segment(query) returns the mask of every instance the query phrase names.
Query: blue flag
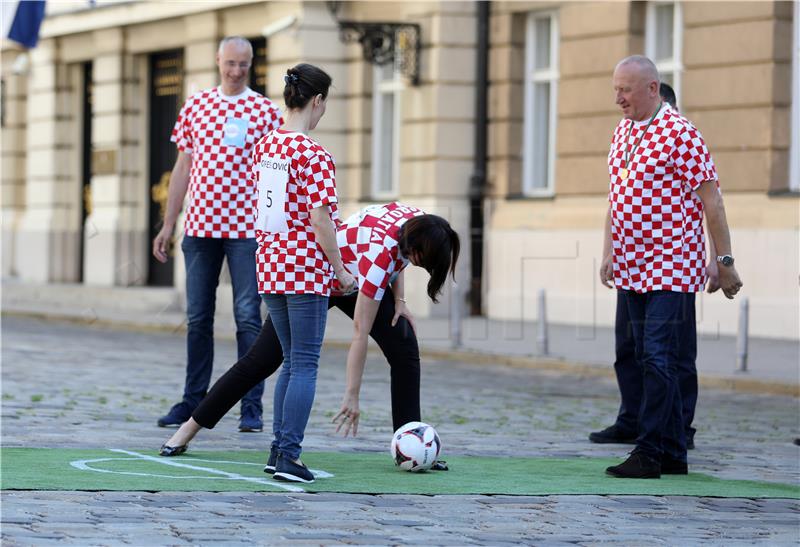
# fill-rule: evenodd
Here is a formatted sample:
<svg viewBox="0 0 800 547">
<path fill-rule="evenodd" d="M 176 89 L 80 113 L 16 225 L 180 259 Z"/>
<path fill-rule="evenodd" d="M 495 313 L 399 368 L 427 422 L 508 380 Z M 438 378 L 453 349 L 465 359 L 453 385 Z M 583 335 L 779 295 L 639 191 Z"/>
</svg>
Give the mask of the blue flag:
<svg viewBox="0 0 800 547">
<path fill-rule="evenodd" d="M 7 11 L 12 18 L 10 27 L 8 31 L 7 38 L 15 41 L 30 49 L 35 47 L 38 41 L 40 27 L 45 15 L 45 0 L 23 0 L 16 3 L 16 9 L 4 9 L 4 16 Z M 1 0 L 5 3 L 7 0 Z"/>
</svg>

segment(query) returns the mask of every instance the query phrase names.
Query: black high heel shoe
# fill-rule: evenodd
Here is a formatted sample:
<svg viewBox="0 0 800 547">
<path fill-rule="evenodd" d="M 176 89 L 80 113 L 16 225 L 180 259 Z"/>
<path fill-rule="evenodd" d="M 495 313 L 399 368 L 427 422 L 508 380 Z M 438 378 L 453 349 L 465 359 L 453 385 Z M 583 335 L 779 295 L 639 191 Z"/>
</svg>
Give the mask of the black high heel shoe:
<svg viewBox="0 0 800 547">
<path fill-rule="evenodd" d="M 188 445 L 183 445 L 172 447 L 165 444 L 160 447 L 159 455 L 165 457 L 178 456 L 186 452 Z"/>
</svg>

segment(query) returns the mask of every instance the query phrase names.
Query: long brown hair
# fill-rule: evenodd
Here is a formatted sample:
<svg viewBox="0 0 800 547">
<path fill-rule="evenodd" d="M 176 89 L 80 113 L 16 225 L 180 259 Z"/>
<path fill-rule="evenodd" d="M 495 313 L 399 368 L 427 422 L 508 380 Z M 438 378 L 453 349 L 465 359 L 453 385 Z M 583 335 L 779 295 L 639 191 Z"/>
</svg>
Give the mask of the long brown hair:
<svg viewBox="0 0 800 547">
<path fill-rule="evenodd" d="M 402 227 L 399 236 L 399 242 L 400 250 L 405 257 L 415 256 L 420 265 L 431 275 L 427 287 L 427 294 L 434 302 L 438 302 L 437 297 L 440 293 L 449 272 L 455 280 L 455 270 L 460 250 L 460 241 L 458 235 L 444 218 L 431 214 L 425 214 L 408 220 Z"/>
</svg>

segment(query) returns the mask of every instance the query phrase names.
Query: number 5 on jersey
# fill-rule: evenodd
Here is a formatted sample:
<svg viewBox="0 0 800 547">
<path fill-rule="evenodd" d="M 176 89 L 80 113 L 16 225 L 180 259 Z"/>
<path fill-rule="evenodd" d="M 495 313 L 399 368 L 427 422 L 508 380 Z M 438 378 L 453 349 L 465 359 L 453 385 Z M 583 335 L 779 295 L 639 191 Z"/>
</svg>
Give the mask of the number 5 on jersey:
<svg viewBox="0 0 800 547">
<path fill-rule="evenodd" d="M 258 192 L 257 207 L 256 229 L 264 232 L 281 233 L 288 231 L 285 209 L 286 199 L 286 192 L 289 179 L 289 160 L 267 158 L 261 160 L 258 165 L 258 179 L 257 188 Z"/>
</svg>

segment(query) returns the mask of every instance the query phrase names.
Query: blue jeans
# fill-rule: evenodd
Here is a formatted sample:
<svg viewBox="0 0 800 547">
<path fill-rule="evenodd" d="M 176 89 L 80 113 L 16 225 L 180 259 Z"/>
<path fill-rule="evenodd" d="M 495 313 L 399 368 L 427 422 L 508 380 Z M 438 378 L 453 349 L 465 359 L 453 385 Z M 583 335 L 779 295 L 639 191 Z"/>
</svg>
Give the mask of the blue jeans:
<svg viewBox="0 0 800 547">
<path fill-rule="evenodd" d="M 258 336 L 261 326 L 260 300 L 257 285 L 255 259 L 257 244 L 255 239 L 221 239 L 184 236 L 181 246 L 185 259 L 188 330 L 187 337 L 187 365 L 183 402 L 193 411 L 206 394 L 211 379 L 214 357 L 214 323 L 216 295 L 223 259 L 227 258 L 232 286 L 238 357 L 242 358 Z M 245 394 L 241 406 L 253 405 L 261 416 L 264 381 Z"/>
<path fill-rule="evenodd" d="M 319 360 L 327 319 L 328 297 L 311 294 L 266 294 L 262 297 L 266 303 L 283 352 L 283 366 L 276 382 L 274 396 L 273 443 L 284 456 L 294 460 L 300 458 L 301 446 L 314 399 Z"/>
<path fill-rule="evenodd" d="M 643 389 L 639 417 L 637 451 L 657 461 L 664 455 L 676 460 L 686 462 L 686 442 L 683 423 L 682 408 L 678 377 L 681 337 L 686 322 L 693 316 L 688 310 L 694 308 L 695 293 L 683 293 L 668 291 L 657 291 L 641 294 L 622 290 L 630 320 L 635 347 L 636 360 L 643 366 Z"/>
<path fill-rule="evenodd" d="M 615 329 L 615 360 L 614 367 L 621 397 L 621 402 L 615 425 L 627 434 L 632 435 L 638 431 L 638 421 L 643 389 L 643 367 L 636 361 L 634 340 L 624 291 L 617 291 L 617 299 Z M 679 388 L 682 404 L 683 425 L 687 442 L 694 439 L 695 430 L 692 426 L 698 397 L 698 383 L 696 366 L 697 344 L 695 305 L 687 306 L 686 316 L 680 336 L 678 366 L 677 372 Z"/>
</svg>

